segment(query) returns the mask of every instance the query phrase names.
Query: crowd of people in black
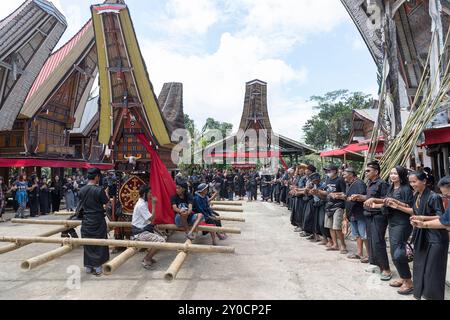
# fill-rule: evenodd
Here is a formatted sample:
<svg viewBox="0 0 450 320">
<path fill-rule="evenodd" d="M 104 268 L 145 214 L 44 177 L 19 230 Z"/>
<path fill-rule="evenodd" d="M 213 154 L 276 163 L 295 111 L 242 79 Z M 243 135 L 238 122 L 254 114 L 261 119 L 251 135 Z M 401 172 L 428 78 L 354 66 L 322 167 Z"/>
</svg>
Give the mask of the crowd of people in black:
<svg viewBox="0 0 450 320">
<path fill-rule="evenodd" d="M 77 174 L 71 176 L 67 175 L 62 178 L 56 175 L 54 178 L 49 178 L 44 174 L 40 176 L 33 174 L 28 178 L 25 174 L 20 174 L 13 177 L 9 182 L 4 181 L 3 177 L 0 177 L 0 222 L 6 222 L 3 216 L 9 204 L 15 213 L 15 218 L 26 218 L 25 212 L 28 207 L 30 217 L 35 217 L 61 211 L 61 203 L 64 198 L 65 209 L 69 211 L 74 211 L 78 200 L 78 193 L 81 188 L 87 184 L 87 179 L 85 175 Z"/>
<path fill-rule="evenodd" d="M 443 178 L 436 187 L 430 170 L 412 171 L 400 166 L 393 167 L 387 182 L 380 178 L 380 165 L 376 161 L 368 164 L 364 171 L 365 181 L 360 179 L 356 170 L 348 166 L 339 167 L 332 165 L 324 169 L 323 177 L 313 165 L 302 164 L 288 170 L 281 178 L 280 202 L 291 211 L 291 223 L 302 238 L 324 246 L 325 250 L 346 255 L 348 259 L 357 260 L 364 264 L 368 264 L 367 272 L 379 273 L 381 281 L 390 281 L 390 286 L 398 289 L 398 293 L 402 295 L 414 294 L 415 299 L 444 299 L 449 239 L 450 211 L 444 209 L 444 201 L 450 193 L 450 177 Z M 356 241 L 356 252 L 349 254 L 346 242 L 347 231 L 351 229 L 352 236 Z M 387 249 L 388 239 L 391 259 L 399 278 L 392 281 L 393 275 Z M 439 188 L 440 194 L 434 191 Z"/>
</svg>

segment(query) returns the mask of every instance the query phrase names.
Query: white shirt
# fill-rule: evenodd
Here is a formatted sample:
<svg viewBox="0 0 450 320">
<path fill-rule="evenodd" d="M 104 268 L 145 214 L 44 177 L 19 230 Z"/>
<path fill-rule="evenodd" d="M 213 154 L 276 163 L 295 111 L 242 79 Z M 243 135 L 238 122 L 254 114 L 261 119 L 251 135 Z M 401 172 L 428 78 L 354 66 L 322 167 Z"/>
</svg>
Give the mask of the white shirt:
<svg viewBox="0 0 450 320">
<path fill-rule="evenodd" d="M 148 202 L 144 201 L 141 197 L 136 204 L 134 208 L 132 219 L 132 225 L 140 229 L 146 228 L 144 227 L 148 225 L 148 221 L 151 219 L 151 214 L 148 207 Z"/>
</svg>

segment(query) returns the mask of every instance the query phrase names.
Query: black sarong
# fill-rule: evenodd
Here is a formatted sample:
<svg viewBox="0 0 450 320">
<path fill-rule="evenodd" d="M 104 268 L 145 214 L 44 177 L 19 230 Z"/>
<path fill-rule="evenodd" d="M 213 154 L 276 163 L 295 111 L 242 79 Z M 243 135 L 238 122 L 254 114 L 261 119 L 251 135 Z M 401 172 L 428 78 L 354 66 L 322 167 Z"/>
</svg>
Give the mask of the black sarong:
<svg viewBox="0 0 450 320">
<path fill-rule="evenodd" d="M 81 230 L 82 238 L 99 239 L 108 239 L 107 224 L 105 220 L 105 216 L 103 212 L 92 212 L 84 214 Z M 84 266 L 96 268 L 101 266 L 109 260 L 109 246 L 84 246 Z"/>
</svg>

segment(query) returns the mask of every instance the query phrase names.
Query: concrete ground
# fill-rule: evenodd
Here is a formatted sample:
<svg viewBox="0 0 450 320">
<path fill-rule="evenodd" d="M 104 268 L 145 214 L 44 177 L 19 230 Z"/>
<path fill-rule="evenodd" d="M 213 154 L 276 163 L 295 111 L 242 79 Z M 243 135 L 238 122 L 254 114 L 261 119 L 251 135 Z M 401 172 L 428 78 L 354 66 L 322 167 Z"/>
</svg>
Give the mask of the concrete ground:
<svg viewBox="0 0 450 320">
<path fill-rule="evenodd" d="M 233 235 L 219 244 L 236 247 L 236 253 L 231 255 L 219 254 L 191 254 L 173 283 L 168 283 L 163 279 L 164 274 L 176 255 L 176 252 L 164 252 L 157 255 L 158 264 L 152 272 L 141 268 L 142 253 L 135 256 L 112 275 L 98 278 L 84 273 L 82 269 L 82 249 L 77 249 L 61 258 L 50 262 L 32 271 L 21 271 L 20 266 L 22 261 L 54 249 L 57 245 L 33 244 L 0 256 L 0 299 L 44 299 L 48 300 L 69 299 L 121 299 L 125 300 L 144 299 L 178 299 L 183 300 L 202 299 L 247 299 L 254 300 L 277 299 L 297 300 L 302 299 L 341 299 L 412 300 L 412 296 L 406 297 L 398 295 L 395 289 L 389 287 L 388 283 L 379 281 L 378 276 L 364 272 L 366 266 L 357 261 L 350 261 L 344 256 L 334 252 L 326 252 L 322 247 L 299 238 L 290 224 L 288 210 L 273 204 L 257 202 L 244 205 L 245 213 L 227 213 L 231 216 L 242 215 L 247 219 L 247 223 L 224 222 L 226 226 L 238 227 L 242 229 L 242 235 Z M 0 224 L 0 235 L 17 236 L 32 236 L 56 228 L 50 226 L 14 225 L 9 222 Z M 185 242 L 181 233 L 172 237 L 172 241 Z M 196 242 L 210 244 L 210 238 L 201 238 Z M 450 299 L 450 289 L 447 288 L 446 299 Z M 353 249 L 355 244 L 351 242 L 348 248 Z M 57 219 L 51 216 L 40 219 Z"/>
</svg>

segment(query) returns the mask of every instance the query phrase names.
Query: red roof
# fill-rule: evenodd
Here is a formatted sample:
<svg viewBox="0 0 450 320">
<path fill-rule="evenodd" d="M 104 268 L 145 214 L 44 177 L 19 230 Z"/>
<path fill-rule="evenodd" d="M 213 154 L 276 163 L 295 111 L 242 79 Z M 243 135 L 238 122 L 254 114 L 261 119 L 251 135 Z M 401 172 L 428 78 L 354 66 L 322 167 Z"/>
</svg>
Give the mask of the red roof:
<svg viewBox="0 0 450 320">
<path fill-rule="evenodd" d="M 338 149 L 333 150 L 325 151 L 321 153 L 320 154 L 321 157 L 330 157 L 341 156 L 346 154 L 350 152 L 354 153 L 364 151 L 369 149 L 369 145 L 364 142 L 360 143 L 351 144 L 345 147 Z M 377 146 L 376 153 L 382 153 L 384 150 L 384 141 L 382 140 L 381 139 Z"/>
<path fill-rule="evenodd" d="M 450 142 L 450 126 L 444 126 L 446 127 L 428 129 L 424 131 L 425 137 L 425 145 L 432 145 L 448 143 Z"/>
<path fill-rule="evenodd" d="M 90 19 L 77 34 L 74 35 L 65 45 L 60 48 L 49 57 L 34 82 L 32 87 L 27 96 L 26 101 L 33 95 L 55 70 L 60 64 L 63 60 L 71 51 L 81 38 L 86 32 L 92 24 L 92 20 Z"/>
<path fill-rule="evenodd" d="M 96 164 L 92 164 L 85 161 L 67 160 L 48 160 L 44 159 L 22 158 L 0 158 L 0 167 L 16 167 L 14 168 L 23 167 L 39 167 L 62 168 L 82 168 L 86 169 L 93 168 L 97 168 L 101 170 L 107 170 L 112 169 L 115 165 L 106 163 Z"/>
</svg>

